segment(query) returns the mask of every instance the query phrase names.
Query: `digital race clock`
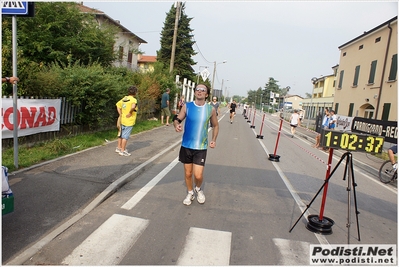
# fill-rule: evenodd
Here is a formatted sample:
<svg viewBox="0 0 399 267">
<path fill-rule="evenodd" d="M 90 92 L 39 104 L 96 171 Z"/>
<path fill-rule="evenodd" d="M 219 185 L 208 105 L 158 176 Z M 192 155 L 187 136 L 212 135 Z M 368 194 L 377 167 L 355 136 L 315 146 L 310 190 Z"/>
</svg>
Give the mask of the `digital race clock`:
<svg viewBox="0 0 399 267">
<path fill-rule="evenodd" d="M 325 147 L 336 148 L 345 150 L 350 151 L 358 151 L 372 153 L 381 153 L 382 151 L 384 141 L 384 137 L 379 136 L 367 135 L 357 133 L 349 132 L 344 132 L 326 129 L 323 129 L 321 135 L 321 146 Z"/>
</svg>

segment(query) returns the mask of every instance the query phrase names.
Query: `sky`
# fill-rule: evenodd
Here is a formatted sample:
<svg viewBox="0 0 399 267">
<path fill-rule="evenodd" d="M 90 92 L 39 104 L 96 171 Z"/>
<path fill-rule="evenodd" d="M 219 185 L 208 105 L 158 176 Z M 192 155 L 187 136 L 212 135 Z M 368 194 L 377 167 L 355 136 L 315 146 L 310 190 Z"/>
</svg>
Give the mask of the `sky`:
<svg viewBox="0 0 399 267">
<path fill-rule="evenodd" d="M 196 43 L 193 47 L 198 54 L 192 58 L 197 63 L 193 68 L 198 73 L 208 67 L 211 80 L 216 65 L 214 88 L 219 90 L 223 85 L 223 92 L 228 96 L 238 95 L 246 97 L 248 91 L 263 88 L 271 76 L 281 88 L 290 87 L 289 94 L 304 96 L 312 91 L 311 78 L 333 74 L 332 67 L 339 64 L 340 52 L 338 47 L 398 15 L 398 2 L 393 1 L 265 1 L 185 1 L 184 13 L 191 19 L 190 25 Z M 82 3 L 89 7 L 99 9 L 115 20 L 119 20 L 122 25 L 148 43 L 139 45 L 145 55 L 156 55 L 156 51 L 160 49 L 160 38 L 166 15 L 174 3 L 170 1 L 86 1 Z"/>
</svg>

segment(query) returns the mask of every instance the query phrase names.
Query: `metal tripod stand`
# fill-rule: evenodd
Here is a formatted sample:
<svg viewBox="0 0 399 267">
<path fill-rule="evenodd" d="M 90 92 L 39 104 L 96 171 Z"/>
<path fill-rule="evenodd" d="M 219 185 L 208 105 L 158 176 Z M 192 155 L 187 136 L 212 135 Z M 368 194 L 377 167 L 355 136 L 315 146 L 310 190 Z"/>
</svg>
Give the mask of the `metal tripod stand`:
<svg viewBox="0 0 399 267">
<path fill-rule="evenodd" d="M 352 154 L 349 152 L 344 153 L 339 161 L 331 173 L 313 198 L 307 206 L 307 207 L 303 212 L 295 223 L 289 231 L 290 233 L 297 224 L 301 218 L 306 212 L 333 175 L 343 160 L 346 159 L 346 161 L 343 178 L 344 181 L 348 175 L 348 183 L 347 187 L 348 197 L 347 223 L 346 227 L 348 228 L 348 245 L 350 241 L 350 229 L 351 219 L 350 215 L 351 199 L 351 192 L 353 187 L 354 203 L 356 218 L 358 237 L 359 242 L 360 240 L 360 235 L 358 215 L 360 213 L 357 208 L 357 203 L 355 187 L 357 186 L 354 176 Z M 315 225 L 314 215 L 309 215 L 307 229 L 316 232 L 323 234 L 331 234 L 332 232 L 331 228 L 334 223 L 331 219 L 321 221 L 317 221 Z"/>
</svg>

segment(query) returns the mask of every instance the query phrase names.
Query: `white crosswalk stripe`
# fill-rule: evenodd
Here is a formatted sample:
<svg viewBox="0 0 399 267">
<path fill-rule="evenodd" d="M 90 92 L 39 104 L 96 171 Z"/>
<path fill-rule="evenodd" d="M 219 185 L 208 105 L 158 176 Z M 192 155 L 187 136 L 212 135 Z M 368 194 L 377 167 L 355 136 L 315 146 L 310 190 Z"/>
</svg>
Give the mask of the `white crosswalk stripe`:
<svg viewBox="0 0 399 267">
<path fill-rule="evenodd" d="M 210 230 L 206 229 L 191 227 L 187 236 L 186 239 L 185 245 L 181 253 L 177 262 L 177 265 L 190 266 L 207 266 L 212 265 L 221 266 L 225 266 L 229 265 L 232 233 L 230 232 Z"/>
<path fill-rule="evenodd" d="M 280 264 L 285 266 L 300 265 L 309 265 L 309 253 L 310 243 L 306 242 L 290 240 L 286 239 L 277 238 L 273 238 L 274 243 L 279 249 L 281 256 Z"/>
<path fill-rule="evenodd" d="M 82 265 L 86 266 L 93 265 L 117 265 L 124 257 L 148 225 L 149 221 L 143 219 L 116 214 L 115 213 L 77 247 L 73 251 L 72 253 L 63 260 L 62 264 L 71 265 Z"/>
</svg>

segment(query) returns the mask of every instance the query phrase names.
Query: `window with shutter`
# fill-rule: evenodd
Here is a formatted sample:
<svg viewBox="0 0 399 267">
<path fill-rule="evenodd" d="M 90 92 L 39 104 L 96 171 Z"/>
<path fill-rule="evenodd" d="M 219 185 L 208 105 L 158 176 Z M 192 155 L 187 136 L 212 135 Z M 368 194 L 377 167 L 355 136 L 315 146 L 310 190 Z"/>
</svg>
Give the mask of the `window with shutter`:
<svg viewBox="0 0 399 267">
<path fill-rule="evenodd" d="M 358 85 L 358 81 L 360 69 L 360 65 L 358 65 L 357 67 L 356 65 L 354 78 L 353 85 L 353 86 L 357 86 Z"/>
<path fill-rule="evenodd" d="M 390 70 L 389 76 L 388 80 L 391 81 L 392 81 L 396 80 L 397 72 L 397 54 L 394 54 L 392 57 L 391 65 Z"/>
<path fill-rule="evenodd" d="M 369 78 L 368 83 L 369 84 L 374 84 L 375 75 L 377 63 L 377 60 L 373 60 L 375 61 L 372 61 L 371 65 Z"/>
</svg>

